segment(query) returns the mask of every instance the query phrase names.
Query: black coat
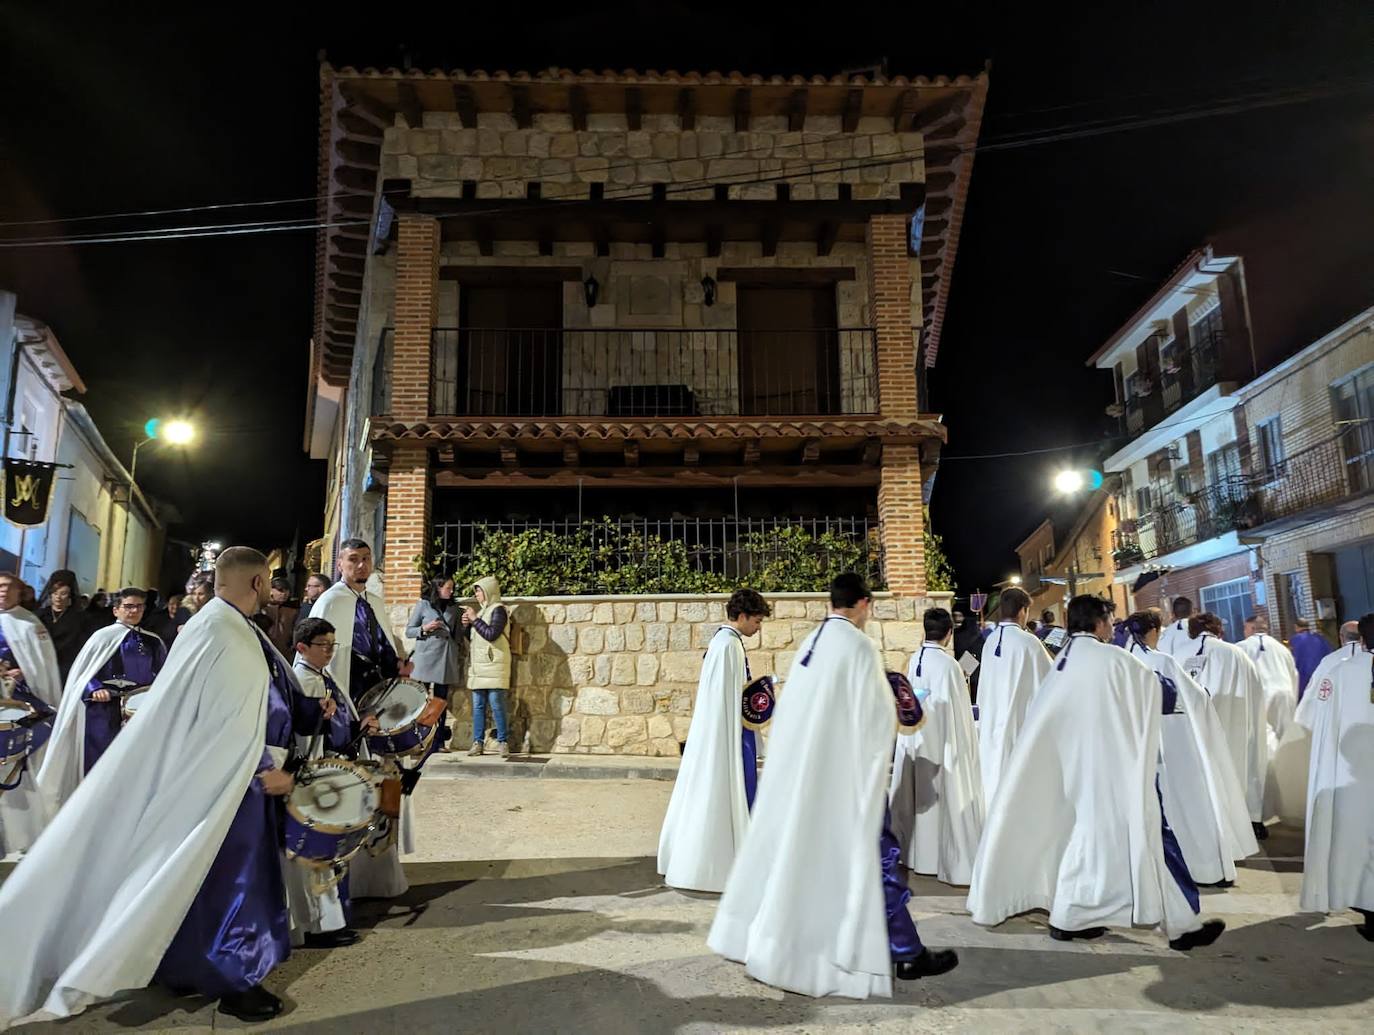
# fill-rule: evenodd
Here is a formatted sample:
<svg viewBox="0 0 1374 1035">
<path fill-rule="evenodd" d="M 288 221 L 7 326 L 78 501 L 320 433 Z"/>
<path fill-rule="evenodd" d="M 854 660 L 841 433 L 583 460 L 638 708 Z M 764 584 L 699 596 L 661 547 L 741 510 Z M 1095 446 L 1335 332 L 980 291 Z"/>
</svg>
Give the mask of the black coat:
<svg viewBox="0 0 1374 1035">
<path fill-rule="evenodd" d="M 59 614 L 53 612 L 50 606 L 39 609 L 37 616 L 48 631 L 56 653 L 61 680 L 65 683 L 68 674 L 78 654 L 96 628 L 86 612 L 70 607 Z"/>
</svg>

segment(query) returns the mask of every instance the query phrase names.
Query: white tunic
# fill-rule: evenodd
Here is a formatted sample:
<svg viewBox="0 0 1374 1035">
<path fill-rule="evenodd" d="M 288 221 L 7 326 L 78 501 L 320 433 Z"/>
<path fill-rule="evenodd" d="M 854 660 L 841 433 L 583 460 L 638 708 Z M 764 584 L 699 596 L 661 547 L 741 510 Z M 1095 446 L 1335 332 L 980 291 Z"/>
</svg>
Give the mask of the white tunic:
<svg viewBox="0 0 1374 1035">
<path fill-rule="evenodd" d="M 1303 883 L 1300 904 L 1304 911 L 1331 912 L 1351 908 L 1374 910 L 1374 747 L 1374 657 L 1367 651 L 1330 667 L 1320 684 L 1311 681 L 1305 699 L 1316 691 L 1322 704 L 1307 714 L 1313 718 Z"/>
<path fill-rule="evenodd" d="M 739 633 L 724 625 L 713 635 L 703 664 L 689 734 L 661 832 L 657 860 L 658 870 L 669 887 L 721 893 L 750 821 L 743 769 L 741 737 L 741 698 L 746 672 L 745 650 Z"/>
<path fill-rule="evenodd" d="M 1004 789 L 991 804 L 967 902 L 975 923 L 994 926 L 1011 916 L 1034 909 L 1048 910 L 1050 924 L 1067 931 L 1097 926 L 1163 925 L 1170 939 L 1201 926 L 1167 868 L 1163 851 L 1161 815 L 1155 780 L 1159 752 L 1162 691 L 1154 671 L 1125 651 L 1083 633 L 1073 635 L 1037 694 L 1005 774 Z"/>
<path fill-rule="evenodd" d="M 776 987 L 812 996 L 834 994 L 857 998 L 891 994 L 891 962 L 878 851 L 886 802 L 885 789 L 895 727 L 895 703 L 875 644 L 848 621 L 833 615 L 803 641 L 775 711 L 767 767 L 760 784 L 749 829 L 728 880 L 707 942 L 714 952 L 744 964 L 751 977 Z"/>
<path fill-rule="evenodd" d="M 995 627 L 983 644 L 978 687 L 979 723 L 979 753 L 984 797 L 989 807 L 993 803 L 1003 770 L 1012 754 L 1022 724 L 1033 695 L 1050 670 L 1051 658 L 1040 640 L 1013 622 L 1002 622 Z"/>
<path fill-rule="evenodd" d="M 1163 715 L 1161 726 L 1161 790 L 1166 815 L 1194 880 L 1205 885 L 1236 878 L 1235 862 L 1259 851 L 1250 822 L 1244 791 L 1232 764 L 1226 737 L 1206 690 L 1188 675 L 1172 656 L 1132 641 L 1128 650 L 1176 686 L 1181 714 Z"/>
<path fill-rule="evenodd" d="M 1199 636 L 1196 651 L 1182 661 L 1184 669 L 1207 689 L 1226 736 L 1234 769 L 1245 791 L 1251 822 L 1260 822 L 1264 817 L 1263 800 L 1269 753 L 1264 694 L 1257 670 L 1246 654 L 1237 647 L 1208 633 Z"/>
<path fill-rule="evenodd" d="M 33 614 L 20 606 L 0 613 L 0 627 L 31 692 L 51 708 L 59 710 L 62 688 L 56 656 L 48 631 Z M 47 822 L 48 811 L 38 786 L 37 777 L 50 746 L 46 746 L 29 756 L 18 786 L 0 794 L 0 858 L 8 852 L 25 851 L 34 843 Z M 0 772 L 0 782 L 11 783 L 12 766 L 6 766 Z"/>
<path fill-rule="evenodd" d="M 375 857 L 366 850 L 358 853 L 350 863 L 350 895 L 354 898 L 388 898 L 403 895 L 409 886 L 398 855 L 415 852 L 415 829 L 411 799 L 408 795 L 403 797 L 397 842 Z M 354 695 L 366 692 L 370 687 L 355 688 L 350 686 L 352 649 L 358 594 L 341 581 L 335 583 L 318 598 L 311 610 L 310 617 L 323 618 L 334 626 L 338 646 L 327 667 L 331 676 L 340 688 L 351 710 L 356 712 Z M 383 635 L 387 636 L 399 658 L 405 656 L 386 620 L 385 602 L 369 588 L 366 595 Z M 360 758 L 368 757 L 365 740 L 360 750 Z"/>
<path fill-rule="evenodd" d="M 141 631 L 117 622 L 95 631 L 79 652 L 69 672 L 54 728 L 37 781 L 50 819 L 73 792 L 85 774 L 84 748 L 87 707 L 83 699 L 84 688 L 117 651 L 129 632 Z"/>
<path fill-rule="evenodd" d="M 1160 652 L 1170 654 L 1181 662 L 1188 656 L 1197 650 L 1198 640 L 1188 635 L 1188 619 L 1177 619 L 1163 627 L 1158 643 L 1157 648 Z"/>
<path fill-rule="evenodd" d="M 1267 722 L 1274 734 L 1272 744 L 1283 738 L 1297 705 L 1297 692 L 1299 677 L 1295 661 L 1287 646 L 1268 634 L 1257 633 L 1236 644 L 1255 664 L 1265 693 Z"/>
<path fill-rule="evenodd" d="M 143 988 L 152 977 L 215 858 L 263 754 L 269 674 L 259 636 L 241 613 L 220 599 L 212 599 L 184 626 L 150 691 L 138 721 L 120 734 L 100 760 L 108 779 L 83 781 L 0 889 L 0 931 L 5 932 L 5 966 L 0 968 L 0 1029 L 30 1015 L 63 1018 L 123 989 Z"/>
<path fill-rule="evenodd" d="M 907 677 L 921 698 L 926 722 L 912 734 L 898 734 L 889 793 L 892 831 L 901 847 L 904 864 L 918 873 L 933 874 L 946 884 L 967 885 L 970 879 L 985 816 L 976 730 L 965 676 L 957 662 L 936 644 L 925 644 L 908 665 Z"/>
</svg>

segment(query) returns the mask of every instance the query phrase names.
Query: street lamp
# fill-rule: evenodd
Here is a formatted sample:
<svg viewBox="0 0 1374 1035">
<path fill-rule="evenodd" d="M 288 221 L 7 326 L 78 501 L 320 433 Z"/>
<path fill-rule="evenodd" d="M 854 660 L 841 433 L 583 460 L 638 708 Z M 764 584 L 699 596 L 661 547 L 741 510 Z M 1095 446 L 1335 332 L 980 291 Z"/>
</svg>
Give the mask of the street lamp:
<svg viewBox="0 0 1374 1035">
<path fill-rule="evenodd" d="M 1010 583 L 1014 586 L 1018 586 L 1022 584 L 1022 576 L 1018 574 L 1012 574 L 1009 579 Z"/>
<path fill-rule="evenodd" d="M 127 546 L 136 489 L 136 468 L 140 449 L 145 445 L 155 440 L 162 440 L 172 445 L 183 446 L 188 445 L 195 437 L 195 427 L 187 421 L 180 419 L 165 421 L 159 418 L 152 418 L 144 424 L 145 438 L 134 445 L 129 469 L 130 483 L 121 551 L 121 582 L 127 562 Z"/>
<path fill-rule="evenodd" d="M 1056 473 L 1053 479 L 1053 486 L 1060 494 L 1071 495 L 1087 488 L 1095 491 L 1102 487 L 1104 479 L 1102 473 L 1096 470 L 1065 469 Z"/>
</svg>

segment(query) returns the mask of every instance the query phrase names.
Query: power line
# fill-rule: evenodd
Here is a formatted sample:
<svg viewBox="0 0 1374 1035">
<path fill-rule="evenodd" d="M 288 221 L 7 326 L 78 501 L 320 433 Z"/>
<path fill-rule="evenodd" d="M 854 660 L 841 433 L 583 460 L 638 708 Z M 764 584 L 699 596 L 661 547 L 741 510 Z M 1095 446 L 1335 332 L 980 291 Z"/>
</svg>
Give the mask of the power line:
<svg viewBox="0 0 1374 1035">
<path fill-rule="evenodd" d="M 956 146 L 956 153 L 994 152 L 1145 128 L 1151 128 L 1212 116 L 1311 101 L 1344 93 L 1358 92 L 1374 85 L 1369 81 L 1356 81 L 1344 86 L 1296 89 L 1235 96 L 1200 106 L 1186 107 L 1145 116 L 1125 116 L 1082 123 L 1073 123 Z M 316 201 L 333 195 L 316 195 L 251 202 L 231 202 L 26 221 L 0 221 L 0 229 L 8 227 L 48 225 L 294 204 Z M 661 162 L 666 166 L 689 161 L 705 161 L 766 151 L 774 158 L 775 144 L 693 157 L 607 160 L 607 169 Z M 815 176 L 815 170 L 806 173 L 795 172 L 749 180 L 702 180 L 673 185 L 674 191 L 699 189 L 714 182 L 741 184 Z M 113 231 L 90 239 L 66 238 L 0 240 L 0 247 L 17 243 L 34 246 L 40 243 L 109 243 L 116 240 Z M 130 240 L 167 239 L 175 236 L 162 227 L 143 231 L 126 231 Z M 922 152 L 902 152 L 891 161 L 875 161 L 870 164 L 879 165 L 923 157 Z M 292 221 L 284 220 L 223 225 L 229 228 L 283 224 Z M 464 182 L 456 178 L 427 181 L 439 185 Z M 867 139 L 886 134 L 865 134 L 860 138 Z M 287 229 L 310 229 L 303 223 Z M 155 235 L 144 239 L 136 235 L 144 232 Z M 639 192 L 631 185 L 624 193 Z M 213 236 L 194 232 L 185 236 Z M 527 179 L 520 175 L 500 179 Z M 315 230 L 326 224 L 315 224 Z"/>
</svg>

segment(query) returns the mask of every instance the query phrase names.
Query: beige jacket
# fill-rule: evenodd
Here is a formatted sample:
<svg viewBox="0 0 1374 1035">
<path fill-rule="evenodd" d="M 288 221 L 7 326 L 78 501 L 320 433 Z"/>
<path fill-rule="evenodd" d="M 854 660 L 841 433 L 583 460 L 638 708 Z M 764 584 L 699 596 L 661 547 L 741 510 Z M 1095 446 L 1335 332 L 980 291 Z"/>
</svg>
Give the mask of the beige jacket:
<svg viewBox="0 0 1374 1035">
<path fill-rule="evenodd" d="M 489 625 L 498 606 L 506 611 L 506 622 L 501 634 L 495 641 L 488 641 L 473 628 L 469 629 L 470 644 L 468 674 L 469 689 L 509 689 L 511 684 L 512 652 L 510 640 L 510 610 L 501 603 L 500 586 L 495 578 L 487 577 L 479 580 L 475 585 L 483 590 L 487 601 L 478 614 L 478 620 Z"/>
</svg>

